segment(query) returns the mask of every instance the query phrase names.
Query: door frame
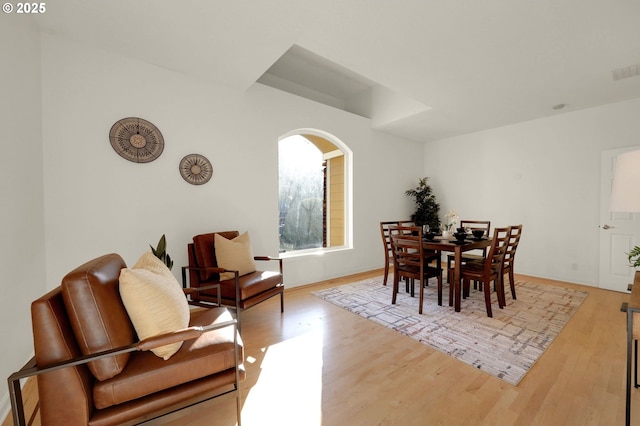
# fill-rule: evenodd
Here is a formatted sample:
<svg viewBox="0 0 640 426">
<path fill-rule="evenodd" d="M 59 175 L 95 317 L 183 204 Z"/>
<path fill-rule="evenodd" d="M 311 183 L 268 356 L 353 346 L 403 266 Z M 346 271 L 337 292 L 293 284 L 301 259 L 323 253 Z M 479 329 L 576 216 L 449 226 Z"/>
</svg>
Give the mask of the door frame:
<svg viewBox="0 0 640 426">
<path fill-rule="evenodd" d="M 629 283 L 633 282 L 635 269 L 628 265 L 626 254 L 633 246 L 638 245 L 640 238 L 640 213 L 629 213 L 611 212 L 609 207 L 610 203 L 611 188 L 617 155 L 630 151 L 640 149 L 640 145 L 635 146 L 606 150 L 601 152 L 601 165 L 600 182 L 601 186 L 600 197 L 599 273 L 598 280 L 598 287 L 615 291 L 626 292 Z"/>
</svg>

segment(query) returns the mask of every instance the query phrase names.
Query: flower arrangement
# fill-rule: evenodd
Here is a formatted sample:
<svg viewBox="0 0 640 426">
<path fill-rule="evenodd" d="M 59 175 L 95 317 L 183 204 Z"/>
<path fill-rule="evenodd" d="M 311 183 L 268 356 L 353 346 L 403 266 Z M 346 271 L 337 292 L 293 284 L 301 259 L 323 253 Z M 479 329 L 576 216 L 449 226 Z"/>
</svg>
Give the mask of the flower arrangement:
<svg viewBox="0 0 640 426">
<path fill-rule="evenodd" d="M 451 209 L 446 213 L 444 222 L 442 225 L 442 231 L 450 232 L 454 230 L 459 222 L 459 217 L 456 211 L 452 209 Z"/>
</svg>

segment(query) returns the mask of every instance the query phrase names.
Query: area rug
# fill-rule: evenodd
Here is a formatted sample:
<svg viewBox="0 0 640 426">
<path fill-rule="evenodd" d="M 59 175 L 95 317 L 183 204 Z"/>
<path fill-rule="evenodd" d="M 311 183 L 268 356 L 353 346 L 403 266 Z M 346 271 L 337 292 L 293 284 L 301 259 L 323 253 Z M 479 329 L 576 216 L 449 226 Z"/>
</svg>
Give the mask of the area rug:
<svg viewBox="0 0 640 426">
<path fill-rule="evenodd" d="M 487 318 L 483 292 L 471 289 L 469 298 L 462 300 L 461 312 L 455 312 L 453 308 L 448 306 L 448 285 L 444 290 L 442 307 L 437 305 L 436 281 L 431 281 L 425 289 L 423 315 L 418 314 L 418 293 L 413 298 L 407 293 L 402 282 L 395 306 L 391 304 L 392 285 L 382 286 L 382 276 L 315 292 L 311 294 L 430 346 L 442 352 L 516 386 L 561 331 L 588 295 L 587 292 L 528 282 L 516 281 L 516 301 L 512 300 L 507 288 L 507 306 L 503 309 L 498 308 L 496 296 L 493 291 L 493 318 Z"/>
</svg>

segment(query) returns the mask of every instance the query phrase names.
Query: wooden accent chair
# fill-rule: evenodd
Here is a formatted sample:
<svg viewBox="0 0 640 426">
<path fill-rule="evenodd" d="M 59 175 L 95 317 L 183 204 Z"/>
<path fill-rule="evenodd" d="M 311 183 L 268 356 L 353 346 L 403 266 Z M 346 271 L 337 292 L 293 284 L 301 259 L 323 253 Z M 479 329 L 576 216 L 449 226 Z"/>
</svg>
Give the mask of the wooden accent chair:
<svg viewBox="0 0 640 426">
<path fill-rule="evenodd" d="M 440 255 L 436 256 L 436 267 L 429 264 L 431 258 L 429 255 L 425 258 L 425 252 L 422 245 L 422 227 L 390 226 L 390 237 L 393 254 L 394 272 L 394 278 L 392 294 L 392 304 L 396 303 L 397 294 L 399 289 L 399 281 L 402 276 L 411 280 L 413 286 L 413 280 L 419 280 L 419 314 L 422 314 L 424 294 L 424 288 L 429 278 L 436 277 L 438 284 L 437 290 L 438 294 L 438 305 L 442 305 L 442 271 L 440 261 Z"/>
<path fill-rule="evenodd" d="M 144 278 L 130 287 L 141 291 L 138 304 L 125 306 L 126 295 L 121 296 L 123 279 L 121 273 L 127 266 L 118 254 L 108 254 L 92 260 L 78 267 L 65 276 L 61 285 L 32 303 L 31 310 L 35 356 L 19 371 L 8 378 L 14 424 L 26 425 L 20 385 L 20 379 L 37 376 L 41 424 L 51 426 L 96 426 L 136 424 L 162 416 L 215 397 L 235 395 L 239 425 L 241 410 L 239 384 L 244 378 L 242 341 L 237 330 L 237 322 L 226 308 L 189 310 L 185 297 L 180 304 L 181 285 L 170 275 L 164 280 L 145 272 Z M 139 340 L 140 322 L 131 322 L 136 314 L 147 314 L 152 310 L 163 319 L 178 311 L 182 312 L 189 327 Z M 164 359 L 153 352 L 176 344 L 175 352 Z M 173 293 L 174 306 L 182 309 L 159 309 L 166 302 L 168 293 Z M 142 304 L 150 309 L 130 310 Z"/>
<path fill-rule="evenodd" d="M 494 228 L 493 239 L 489 252 L 485 259 L 482 261 L 469 262 L 454 266 L 459 269 L 463 287 L 463 297 L 467 297 L 469 294 L 470 281 L 481 282 L 484 292 L 487 315 L 492 318 L 491 297 L 491 282 L 493 282 L 497 289 L 498 301 L 499 306 L 502 310 L 505 304 L 504 295 L 504 283 L 502 277 L 503 263 L 509 240 L 510 232 L 510 227 L 505 227 L 501 228 Z"/>
<path fill-rule="evenodd" d="M 253 270 L 249 272 L 232 269 L 226 269 L 219 265 L 215 241 L 217 235 L 227 240 L 233 240 L 241 236 L 238 231 L 224 231 L 197 235 L 193 237 L 193 242 L 188 244 L 188 266 L 182 268 L 183 287 L 196 288 L 213 286 L 221 288 L 219 293 L 212 290 L 201 291 L 191 297 L 192 304 L 208 306 L 215 305 L 225 305 L 235 308 L 237 317 L 240 318 L 240 312 L 266 300 L 274 296 L 280 295 L 280 305 L 281 313 L 284 312 L 284 290 L 282 264 L 282 259 L 265 256 L 253 256 L 252 252 L 242 254 L 247 256 L 250 261 L 270 261 L 277 262 L 279 271 L 271 271 Z M 187 282 L 187 270 L 189 279 Z"/>
</svg>

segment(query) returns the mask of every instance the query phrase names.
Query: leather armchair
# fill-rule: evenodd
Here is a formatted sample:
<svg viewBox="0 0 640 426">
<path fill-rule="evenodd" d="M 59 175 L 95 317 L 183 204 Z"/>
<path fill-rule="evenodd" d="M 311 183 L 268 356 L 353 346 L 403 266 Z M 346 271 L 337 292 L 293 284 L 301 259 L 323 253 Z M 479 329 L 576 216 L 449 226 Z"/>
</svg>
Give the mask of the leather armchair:
<svg viewBox="0 0 640 426">
<path fill-rule="evenodd" d="M 139 341 L 119 294 L 119 273 L 126 265 L 118 254 L 109 254 L 90 261 L 67 274 L 60 286 L 33 302 L 31 308 L 35 357 L 8 379 L 14 424 L 26 424 L 20 388 L 20 379 L 37 375 L 40 414 L 43 425 L 129 425 L 156 418 L 199 402 L 223 395 L 235 396 L 239 424 L 240 420 L 240 403 L 239 384 L 244 377 L 242 341 L 237 330 L 237 322 L 226 308 L 192 309 L 188 328 Z M 165 362 L 149 350 L 181 340 L 183 346 Z M 82 353 L 88 342 L 97 349 L 90 354 Z M 68 292 L 75 292 L 75 302 L 69 301 Z"/>
<path fill-rule="evenodd" d="M 254 260 L 278 262 L 279 271 L 256 271 L 240 276 L 237 271 L 233 271 L 218 267 L 215 249 L 215 234 L 219 234 L 230 241 L 239 236 L 239 231 L 224 231 L 197 235 L 193 237 L 193 243 L 188 243 L 188 259 L 189 265 L 182 268 L 183 287 L 201 290 L 191 296 L 192 303 L 196 305 L 227 305 L 235 308 L 238 316 L 242 310 L 247 309 L 276 295 L 280 295 L 280 303 L 281 313 L 284 312 L 284 290 L 282 266 L 282 259 L 265 256 L 254 256 Z M 221 280 L 219 275 L 223 272 L 233 272 L 235 277 L 225 280 Z M 210 290 L 202 290 L 203 286 L 220 286 L 220 292 L 214 292 Z"/>
</svg>

